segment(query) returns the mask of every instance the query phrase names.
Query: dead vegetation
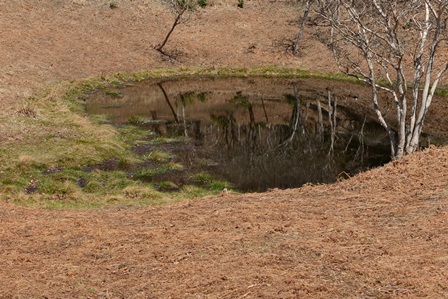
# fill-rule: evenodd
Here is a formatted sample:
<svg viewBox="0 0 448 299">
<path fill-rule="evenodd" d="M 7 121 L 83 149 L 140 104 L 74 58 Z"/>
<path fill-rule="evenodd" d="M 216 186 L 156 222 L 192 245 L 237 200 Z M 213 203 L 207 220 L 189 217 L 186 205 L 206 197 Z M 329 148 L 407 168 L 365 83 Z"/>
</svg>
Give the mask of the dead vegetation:
<svg viewBox="0 0 448 299">
<path fill-rule="evenodd" d="M 447 228 L 448 213 L 446 180 L 448 166 L 446 149 L 433 148 L 333 185 L 307 186 L 297 190 L 275 191 L 261 194 L 225 195 L 154 208 L 129 209 L 125 208 L 88 211 L 54 211 L 22 208 L 5 204 L 1 205 L 0 249 L 5 263 L 0 272 L 2 283 L 0 291 L 4 298 L 24 297 L 103 298 L 357 298 L 405 298 L 428 297 L 442 298 L 448 295 Z"/>
<path fill-rule="evenodd" d="M 431 148 L 333 185 L 306 186 L 300 189 L 241 195 L 227 194 L 159 207 L 131 208 L 125 206 L 95 210 L 49 210 L 22 207 L 0 200 L 1 298 L 387 298 L 448 297 L 448 196 L 448 148 Z M 297 58 L 272 45 L 274 41 L 295 37 L 299 13 L 290 8 L 290 1 L 245 1 L 243 9 L 236 7 L 236 1 L 215 0 L 209 9 L 200 12 L 195 23 L 185 27 L 182 36 L 173 35 L 170 46 L 184 53 L 181 61 L 165 62 L 153 47 L 161 40 L 170 21 L 170 12 L 157 1 L 114 1 L 116 7 L 111 9 L 111 1 L 41 1 L 37 4 L 29 0 L 15 1 L 13 5 L 0 0 L 2 28 L 0 35 L 3 45 L 0 50 L 0 104 L 0 139 L 3 144 L 17 144 L 17 152 L 33 138 L 33 122 L 49 115 L 41 111 L 42 102 L 26 104 L 26 100 L 61 80 L 94 77 L 117 72 L 131 72 L 158 67 L 233 65 L 283 65 L 321 70 L 334 70 L 333 62 L 322 47 L 305 34 L 302 41 L 306 50 Z M 34 163 L 34 157 L 23 154 L 20 161 L 9 161 L 20 165 Z M 54 104 L 56 110 L 65 111 L 54 98 L 42 97 L 45 104 Z M 86 128 L 86 119 L 74 117 L 80 128 Z M 445 117 L 443 108 L 435 111 L 435 120 Z M 0 176 L 10 176 L 9 170 L 1 168 Z M 63 132 L 78 134 L 73 126 Z M 58 130 L 47 128 L 50 134 Z"/>
</svg>

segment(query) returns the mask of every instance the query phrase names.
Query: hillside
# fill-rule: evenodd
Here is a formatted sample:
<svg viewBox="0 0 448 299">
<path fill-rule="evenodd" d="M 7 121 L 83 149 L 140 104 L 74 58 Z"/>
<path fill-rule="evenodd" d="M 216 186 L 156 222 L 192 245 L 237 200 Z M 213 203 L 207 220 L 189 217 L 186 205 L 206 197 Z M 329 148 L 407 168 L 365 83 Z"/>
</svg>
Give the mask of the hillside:
<svg viewBox="0 0 448 299">
<path fill-rule="evenodd" d="M 431 149 L 335 185 L 307 186 L 297 190 L 274 191 L 261 194 L 234 195 L 230 194 L 153 208 L 119 208 L 89 211 L 55 211 L 25 208 L 4 204 L 0 204 L 0 247 L 3 263 L 0 273 L 2 298 L 282 298 L 408 298 L 427 297 L 442 298 L 448 295 L 447 229 L 448 217 L 446 179 L 448 172 L 448 152 L 444 149 Z"/>
<path fill-rule="evenodd" d="M 431 148 L 332 185 L 305 186 L 299 189 L 250 194 L 223 193 L 216 196 L 156 207 L 117 206 L 93 210 L 53 210 L 21 207 L 0 196 L 0 257 L 0 298 L 387 298 L 448 297 L 448 188 L 448 148 Z M 207 8 L 199 10 L 174 34 L 166 48 L 178 57 L 174 60 L 163 57 L 154 48 L 163 38 L 173 19 L 169 9 L 157 0 L 78 0 L 12 1 L 0 0 L 0 38 L 3 42 L 0 51 L 0 144 L 21 147 L 24 141 L 33 139 L 33 128 L 22 125 L 10 129 L 26 99 L 43 93 L 55 86 L 65 86 L 67 81 L 159 68 L 178 68 L 273 65 L 323 71 L 336 71 L 333 60 L 323 47 L 306 34 L 300 56 L 291 56 L 283 45 L 296 34 L 301 10 L 288 1 L 246 0 L 243 10 L 230 0 L 210 0 Z M 0 176 L 11 175 L 2 168 Z M 113 1 L 118 8 L 110 8 Z"/>
<path fill-rule="evenodd" d="M 185 24 L 181 24 L 172 36 L 166 47 L 167 52 L 176 54 L 177 60 L 168 60 L 155 51 L 154 47 L 162 42 L 174 19 L 169 7 L 160 1 L 138 1 L 124 0 L 116 1 L 118 8 L 110 9 L 110 3 L 115 1 L 99 0 L 75 0 L 71 1 L 49 0 L 37 2 L 26 0 L 11 2 L 2 1 L 2 10 L 0 19 L 2 27 L 0 37 L 3 42 L 1 53 L 2 77 L 1 97 L 3 101 L 17 97 L 31 95 L 36 88 L 63 80 L 77 79 L 119 72 L 133 72 L 152 68 L 165 67 L 176 68 L 185 67 L 276 65 L 328 71 L 333 62 L 331 59 L 324 59 L 319 55 L 304 55 L 309 51 L 321 54 L 323 50 L 315 42 L 305 43 L 302 53 L 304 57 L 297 58 L 285 53 L 285 48 L 281 45 L 288 39 L 293 39 L 297 32 L 300 9 L 288 4 L 288 1 L 248 1 L 243 9 L 238 8 L 232 0 L 215 0 L 205 9 L 198 10 Z"/>
</svg>

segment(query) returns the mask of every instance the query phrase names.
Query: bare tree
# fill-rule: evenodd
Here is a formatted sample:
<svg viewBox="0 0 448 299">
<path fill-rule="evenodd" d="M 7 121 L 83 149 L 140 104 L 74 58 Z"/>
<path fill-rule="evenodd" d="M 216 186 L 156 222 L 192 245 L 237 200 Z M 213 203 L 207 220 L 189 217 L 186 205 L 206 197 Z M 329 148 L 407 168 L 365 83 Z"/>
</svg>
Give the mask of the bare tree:
<svg viewBox="0 0 448 299">
<path fill-rule="evenodd" d="M 185 14 L 195 9 L 199 4 L 198 0 L 168 0 L 168 1 L 176 15 L 175 19 L 171 27 L 161 44 L 156 46 L 155 49 L 164 55 L 169 56 L 163 49 L 167 43 L 171 35 L 174 31 L 177 26 L 186 20 L 185 18 Z"/>
<path fill-rule="evenodd" d="M 424 121 L 440 79 L 448 67 L 447 61 L 437 61 L 439 55 L 448 44 L 442 42 L 447 40 L 448 0 L 317 0 L 319 12 L 329 26 L 329 30 L 322 33 L 327 35 L 326 43 L 332 51 L 341 71 L 346 74 L 355 77 L 371 86 L 371 98 L 374 110 L 379 120 L 389 135 L 392 157 L 396 158 L 408 153 L 412 153 L 418 149 Z M 378 95 L 381 90 L 391 94 L 396 108 L 396 124 L 385 117 L 386 110 L 382 105 Z"/>
<path fill-rule="evenodd" d="M 312 4 L 316 1 L 314 0 L 305 0 L 305 7 L 300 26 L 299 31 L 293 46 L 293 53 L 295 56 L 298 52 L 300 42 L 302 38 L 305 27 L 306 22 L 311 9 Z"/>
</svg>

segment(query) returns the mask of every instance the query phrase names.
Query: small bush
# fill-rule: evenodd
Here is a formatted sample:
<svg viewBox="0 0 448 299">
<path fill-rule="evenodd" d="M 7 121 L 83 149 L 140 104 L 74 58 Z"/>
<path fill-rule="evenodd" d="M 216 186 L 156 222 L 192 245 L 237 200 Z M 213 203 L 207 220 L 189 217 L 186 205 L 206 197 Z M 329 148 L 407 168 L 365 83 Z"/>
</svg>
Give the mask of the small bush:
<svg viewBox="0 0 448 299">
<path fill-rule="evenodd" d="M 191 177 L 191 181 L 195 184 L 206 188 L 210 190 L 213 190 L 220 191 L 226 188 L 231 188 L 232 184 L 228 182 L 225 181 L 215 180 L 212 175 L 209 174 L 204 172 L 201 172 L 196 174 Z"/>
<path fill-rule="evenodd" d="M 159 183 L 158 182 L 159 189 L 162 191 L 177 191 L 179 190 L 179 186 L 172 182 L 168 181 L 164 181 Z"/>
<path fill-rule="evenodd" d="M 152 161 L 161 163 L 168 162 L 171 158 L 171 157 L 170 153 L 158 150 L 156 150 L 152 152 L 145 156 L 144 157 L 144 158 Z"/>
<path fill-rule="evenodd" d="M 144 120 L 143 118 L 137 116 L 133 116 L 129 118 L 128 121 L 129 124 L 137 126 L 142 125 L 143 125 L 145 121 Z"/>
<path fill-rule="evenodd" d="M 123 96 L 123 95 L 120 91 L 116 90 L 107 90 L 103 93 L 106 93 L 104 94 L 113 98 L 122 98 Z"/>
<path fill-rule="evenodd" d="M 155 189 L 150 186 L 131 185 L 123 189 L 123 191 L 126 197 L 130 199 L 149 200 L 161 199 L 161 193 L 157 192 Z"/>
</svg>

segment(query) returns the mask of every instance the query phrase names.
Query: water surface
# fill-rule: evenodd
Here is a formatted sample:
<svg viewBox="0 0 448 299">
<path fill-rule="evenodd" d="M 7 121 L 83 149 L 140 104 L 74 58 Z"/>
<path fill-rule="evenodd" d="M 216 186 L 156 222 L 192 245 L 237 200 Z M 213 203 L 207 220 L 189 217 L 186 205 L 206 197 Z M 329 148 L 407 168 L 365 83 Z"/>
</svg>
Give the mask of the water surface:
<svg viewBox="0 0 448 299">
<path fill-rule="evenodd" d="M 244 191 L 264 191 L 270 188 L 288 188 L 301 186 L 305 183 L 326 183 L 351 176 L 360 171 L 383 164 L 389 160 L 389 152 L 387 136 L 370 111 L 360 104 L 368 95 L 368 91 L 359 86 L 313 79 L 303 80 L 268 79 L 218 79 L 197 78 L 193 80 L 147 81 L 128 88 L 98 92 L 87 101 L 87 111 L 91 114 L 108 114 L 115 125 L 136 124 L 143 129 L 153 133 L 148 142 L 133 148 L 138 154 L 147 154 L 153 151 L 168 151 L 172 156 L 173 162 L 183 165 L 182 169 L 150 177 L 150 182 L 172 181 L 179 185 L 186 184 L 195 173 L 207 173 L 217 178 L 231 182 L 237 189 Z"/>
</svg>

